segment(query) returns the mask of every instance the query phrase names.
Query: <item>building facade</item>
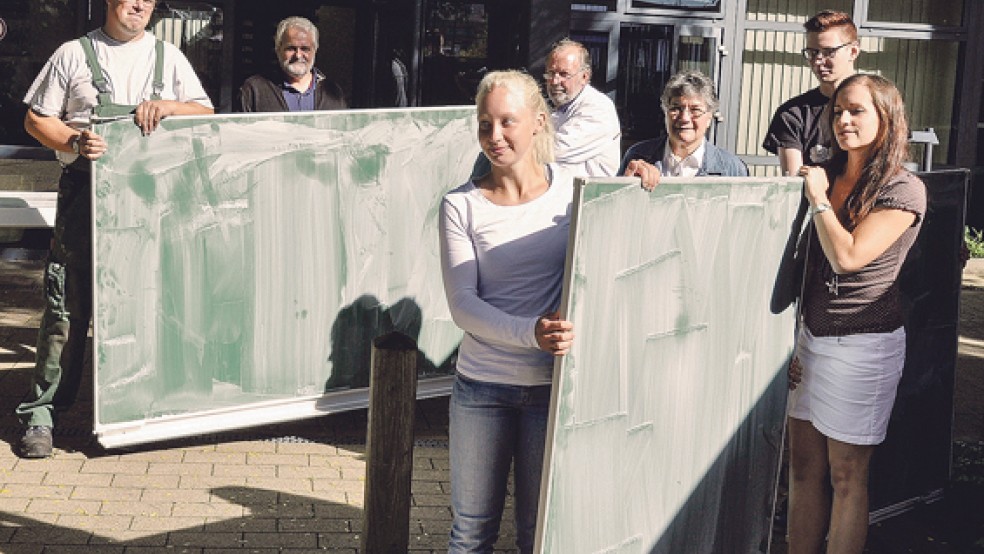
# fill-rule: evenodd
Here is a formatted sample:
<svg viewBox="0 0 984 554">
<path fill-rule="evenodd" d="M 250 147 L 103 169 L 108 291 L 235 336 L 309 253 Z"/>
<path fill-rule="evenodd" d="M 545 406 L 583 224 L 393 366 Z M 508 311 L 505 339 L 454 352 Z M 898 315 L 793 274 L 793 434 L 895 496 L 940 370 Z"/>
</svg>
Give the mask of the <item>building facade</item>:
<svg viewBox="0 0 984 554">
<path fill-rule="evenodd" d="M 802 23 L 822 8 L 850 12 L 858 24 L 863 53 L 856 64 L 861 71 L 879 73 L 895 81 L 903 92 L 914 130 L 933 129 L 939 141 L 931 153 L 934 165 L 972 167 L 974 176 L 968 219 L 973 227 L 984 227 L 984 191 L 984 158 L 984 60 L 974 53 L 984 50 L 984 33 L 971 31 L 984 25 L 984 3 L 973 0 L 713 0 L 325 0 L 297 0 L 287 3 L 256 0 L 158 1 L 155 34 L 180 46 L 193 62 L 220 113 L 235 111 L 238 86 L 248 76 L 274 63 L 273 35 L 276 22 L 290 15 L 302 15 L 314 21 L 322 33 L 316 65 L 344 88 L 353 107 L 388 107 L 400 104 L 401 92 L 411 106 L 470 103 L 475 85 L 485 70 L 521 67 L 539 76 L 549 45 L 566 34 L 587 44 L 594 65 L 593 84 L 614 98 L 622 121 L 625 146 L 661 132 L 662 120 L 658 98 L 668 76 L 677 71 L 695 67 L 715 77 L 721 98 L 721 111 L 711 132 L 713 142 L 740 155 L 757 175 L 775 173 L 778 162 L 760 147 L 771 115 L 781 102 L 816 85 L 799 51 L 804 45 Z M 0 10 L 8 31 L 0 43 L 0 144 L 32 144 L 22 129 L 23 107 L 20 100 L 30 81 L 57 45 L 99 24 L 105 9 L 105 0 L 6 0 Z M 922 159 L 921 147 L 914 147 L 915 158 Z"/>
</svg>

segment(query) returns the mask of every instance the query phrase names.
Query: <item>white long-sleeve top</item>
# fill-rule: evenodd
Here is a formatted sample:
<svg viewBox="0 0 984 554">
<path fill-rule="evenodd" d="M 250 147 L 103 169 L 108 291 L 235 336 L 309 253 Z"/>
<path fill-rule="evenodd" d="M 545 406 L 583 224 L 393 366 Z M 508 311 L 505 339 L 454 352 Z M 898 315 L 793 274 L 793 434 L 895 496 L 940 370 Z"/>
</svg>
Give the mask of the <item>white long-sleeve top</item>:
<svg viewBox="0 0 984 554">
<path fill-rule="evenodd" d="M 465 333 L 458 352 L 457 371 L 474 380 L 512 385 L 531 386 L 551 383 L 553 356 L 537 348 L 534 330 L 539 316 L 557 309 L 559 305 L 568 237 L 573 186 L 571 174 L 552 165 L 546 167 L 551 184 L 546 193 L 531 201 L 517 206 L 500 206 L 489 201 L 471 181 L 448 193 L 442 201 L 440 223 L 440 249 L 445 290 L 453 320 Z"/>
<path fill-rule="evenodd" d="M 578 95 L 568 103 L 555 109 L 551 115 L 555 130 L 555 146 L 556 164 L 571 170 L 575 176 L 613 176 L 619 167 L 621 158 L 621 128 L 616 108 L 610 97 L 587 84 Z"/>
</svg>

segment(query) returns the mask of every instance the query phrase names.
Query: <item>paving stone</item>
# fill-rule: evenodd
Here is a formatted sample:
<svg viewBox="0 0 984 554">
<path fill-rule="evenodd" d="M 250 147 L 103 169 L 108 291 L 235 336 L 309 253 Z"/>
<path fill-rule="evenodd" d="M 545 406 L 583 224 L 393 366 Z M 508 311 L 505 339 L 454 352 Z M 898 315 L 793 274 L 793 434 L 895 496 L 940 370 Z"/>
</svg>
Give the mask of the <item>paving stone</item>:
<svg viewBox="0 0 984 554">
<path fill-rule="evenodd" d="M 91 473 L 47 472 L 44 477 L 43 484 L 48 486 L 97 487 L 101 487 L 105 488 L 111 485 L 113 478 L 113 472 L 101 473 Z"/>
<path fill-rule="evenodd" d="M 74 529 L 91 531 L 97 533 L 110 529 L 129 528 L 132 518 L 130 515 L 60 515 L 57 521 L 58 525 Z"/>
<path fill-rule="evenodd" d="M 212 476 L 215 464 L 209 463 L 204 463 L 184 462 L 180 461 L 156 462 L 149 462 L 146 471 L 147 475 L 176 475 L 181 477 L 198 475 L 199 476 Z"/>
<path fill-rule="evenodd" d="M 131 530 L 138 531 L 195 531 L 200 530 L 204 527 L 205 521 L 205 517 L 185 517 L 163 516 L 158 517 L 141 515 L 135 516 L 131 524 Z"/>
<path fill-rule="evenodd" d="M 133 531 L 128 528 L 100 530 L 100 532 L 93 535 L 90 540 L 90 544 L 112 544 L 125 546 L 128 553 L 133 547 L 156 546 L 165 546 L 167 537 L 164 533 L 153 533 Z"/>
<path fill-rule="evenodd" d="M 319 546 L 318 533 L 305 532 L 287 533 L 283 532 L 273 533 L 257 533 L 247 532 L 243 534 L 244 542 L 244 546 L 251 548 L 276 547 L 277 548 L 314 548 Z"/>
<path fill-rule="evenodd" d="M 272 465 L 216 465 L 213 471 L 213 475 L 217 477 L 229 476 L 244 477 L 254 476 L 259 477 L 272 477 L 276 476 L 276 466 Z"/>
<path fill-rule="evenodd" d="M 175 475 L 144 475 L 122 474 L 114 474 L 112 486 L 132 488 L 144 488 L 175 489 L 178 487 L 179 477 Z"/>
<path fill-rule="evenodd" d="M 71 494 L 71 498 L 77 500 L 97 500 L 105 502 L 112 501 L 134 502 L 139 501 L 144 489 L 103 486 L 75 486 Z"/>
<path fill-rule="evenodd" d="M 26 510 L 26 514 L 43 513 L 65 515 L 94 515 L 99 513 L 102 503 L 98 501 L 61 499 L 36 498 L 31 500 Z"/>
<path fill-rule="evenodd" d="M 227 519 L 207 518 L 205 525 L 206 531 L 230 532 L 276 532 L 278 528 L 278 520 L 268 518 L 260 519 L 244 516 L 239 518 Z"/>
<path fill-rule="evenodd" d="M 182 502 L 174 505 L 171 513 L 174 516 L 201 516 L 209 518 L 217 518 L 221 517 L 234 518 L 242 517 L 245 513 L 244 507 L 238 504 L 210 502 L 212 503 L 196 503 Z"/>
<path fill-rule="evenodd" d="M 146 475 L 149 463 L 145 461 L 124 461 L 117 459 L 97 459 L 84 461 L 79 473 L 119 474 Z"/>
<path fill-rule="evenodd" d="M 100 513 L 107 514 L 138 516 L 154 518 L 162 518 L 171 516 L 175 505 L 174 503 L 164 502 L 124 501 L 103 501 Z"/>
<path fill-rule="evenodd" d="M 168 545 L 179 547 L 222 547 L 233 548 L 242 547 L 245 543 L 242 532 L 218 532 L 210 529 L 206 531 L 175 531 L 168 533 Z"/>
</svg>

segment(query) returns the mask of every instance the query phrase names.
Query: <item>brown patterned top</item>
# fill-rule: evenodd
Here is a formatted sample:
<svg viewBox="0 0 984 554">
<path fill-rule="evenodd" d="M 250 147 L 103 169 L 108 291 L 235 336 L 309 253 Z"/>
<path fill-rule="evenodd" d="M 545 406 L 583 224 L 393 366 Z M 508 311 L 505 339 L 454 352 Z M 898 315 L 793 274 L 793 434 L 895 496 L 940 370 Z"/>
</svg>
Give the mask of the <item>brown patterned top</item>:
<svg viewBox="0 0 984 554">
<path fill-rule="evenodd" d="M 926 208 L 926 188 L 921 179 L 904 170 L 880 190 L 875 203 L 875 208 L 890 208 L 908 211 L 916 215 L 914 223 L 888 249 L 858 272 L 838 275 L 834 273 L 813 230 L 806 268 L 803 312 L 806 325 L 815 336 L 842 336 L 851 334 L 889 332 L 903 325 L 903 315 L 897 278 L 901 267 L 918 234 Z M 841 209 L 836 215 L 849 231 L 853 230 L 846 216 L 846 209 Z"/>
</svg>

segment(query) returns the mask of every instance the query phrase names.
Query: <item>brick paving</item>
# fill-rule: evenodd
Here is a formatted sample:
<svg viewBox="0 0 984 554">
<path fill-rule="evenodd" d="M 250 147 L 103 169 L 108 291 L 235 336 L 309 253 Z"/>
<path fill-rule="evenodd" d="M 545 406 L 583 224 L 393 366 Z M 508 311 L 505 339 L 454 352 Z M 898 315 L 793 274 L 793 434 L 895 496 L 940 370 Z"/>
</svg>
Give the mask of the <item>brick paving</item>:
<svg viewBox="0 0 984 554">
<path fill-rule="evenodd" d="M 366 410 L 360 410 L 294 423 L 106 451 L 92 437 L 91 389 L 84 388 L 75 407 L 61 415 L 55 433 L 55 456 L 46 460 L 21 460 L 13 453 L 22 429 L 11 412 L 28 387 L 40 306 L 40 263 L 0 261 L 0 439 L 7 447 L 0 446 L 0 554 L 204 553 L 359 552 L 364 488 Z M 409 551 L 418 553 L 445 552 L 450 521 L 447 434 L 447 398 L 418 401 L 415 430 Z M 973 261 L 965 272 L 953 439 L 979 443 L 984 439 L 984 279 L 984 261 Z M 893 554 L 897 552 L 984 552 L 984 538 L 978 544 L 983 548 L 968 550 L 949 549 L 941 535 L 959 517 L 931 506 L 872 527 L 868 552 Z M 514 534 L 507 511 L 497 552 L 513 552 Z M 772 552 L 784 552 L 784 545 L 776 544 Z"/>
<path fill-rule="evenodd" d="M 187 553 L 191 554 L 252 553 L 359 552 L 364 492 L 366 409 L 292 423 L 110 451 L 104 450 L 92 436 L 91 377 L 74 407 L 59 416 L 52 459 L 22 461 L 14 452 L 22 430 L 12 412 L 28 387 L 41 300 L 39 262 L 0 262 L 0 439 L 7 447 L 0 445 L 0 554 Z M 450 519 L 446 397 L 417 402 L 410 525 L 410 551 L 417 553 L 446 552 Z M 507 513 L 497 552 L 509 552 L 515 536 Z"/>
</svg>

